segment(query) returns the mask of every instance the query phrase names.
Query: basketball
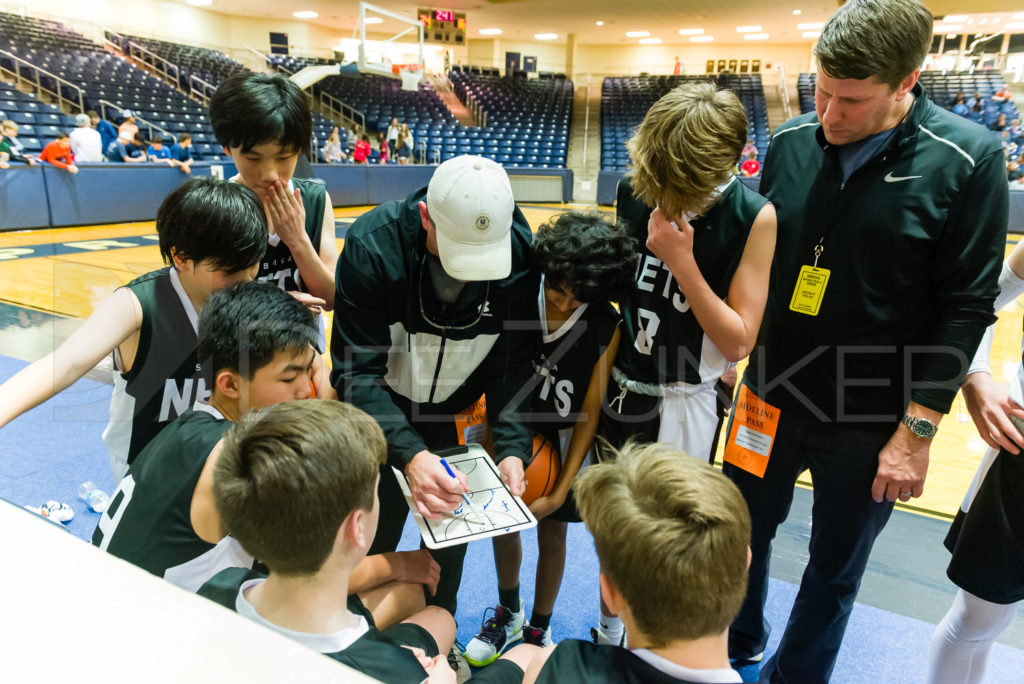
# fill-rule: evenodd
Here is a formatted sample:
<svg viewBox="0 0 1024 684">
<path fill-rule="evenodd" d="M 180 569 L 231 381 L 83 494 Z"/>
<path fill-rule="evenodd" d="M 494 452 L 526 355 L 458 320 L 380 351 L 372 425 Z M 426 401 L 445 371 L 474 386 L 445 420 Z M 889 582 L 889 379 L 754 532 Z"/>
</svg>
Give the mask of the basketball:
<svg viewBox="0 0 1024 684">
<path fill-rule="evenodd" d="M 531 459 L 525 471 L 526 487 L 522 497 L 524 503 L 529 504 L 541 497 L 550 494 L 554 487 L 561 469 L 561 460 L 558 451 L 550 441 L 540 434 L 535 434 L 533 438 Z"/>
</svg>

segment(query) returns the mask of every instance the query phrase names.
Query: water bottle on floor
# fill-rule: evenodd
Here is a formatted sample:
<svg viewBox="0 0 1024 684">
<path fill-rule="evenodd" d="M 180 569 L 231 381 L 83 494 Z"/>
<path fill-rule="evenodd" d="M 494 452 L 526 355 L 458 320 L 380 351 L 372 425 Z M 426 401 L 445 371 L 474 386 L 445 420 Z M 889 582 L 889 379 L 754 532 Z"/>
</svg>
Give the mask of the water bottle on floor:
<svg viewBox="0 0 1024 684">
<path fill-rule="evenodd" d="M 110 501 L 108 494 L 102 490 L 98 488 L 91 482 L 85 482 L 80 485 L 78 492 L 79 498 L 87 504 L 94 512 L 101 513 L 105 511 Z"/>
</svg>

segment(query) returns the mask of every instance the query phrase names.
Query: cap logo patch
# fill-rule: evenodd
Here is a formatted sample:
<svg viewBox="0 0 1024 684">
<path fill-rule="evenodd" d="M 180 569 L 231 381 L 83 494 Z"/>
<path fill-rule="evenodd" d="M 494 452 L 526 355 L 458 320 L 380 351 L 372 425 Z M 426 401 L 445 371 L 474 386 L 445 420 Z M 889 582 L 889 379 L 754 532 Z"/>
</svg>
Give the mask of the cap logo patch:
<svg viewBox="0 0 1024 684">
<path fill-rule="evenodd" d="M 491 218 L 489 214 L 485 213 L 481 213 L 476 215 L 473 221 L 473 229 L 480 233 L 487 233 L 491 224 Z"/>
</svg>

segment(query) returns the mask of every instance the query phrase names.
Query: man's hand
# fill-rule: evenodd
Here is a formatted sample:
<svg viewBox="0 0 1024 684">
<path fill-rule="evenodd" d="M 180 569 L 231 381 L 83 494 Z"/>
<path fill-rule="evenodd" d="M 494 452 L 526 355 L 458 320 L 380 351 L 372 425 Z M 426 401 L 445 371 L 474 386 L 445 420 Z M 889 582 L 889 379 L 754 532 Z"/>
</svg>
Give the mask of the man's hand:
<svg viewBox="0 0 1024 684">
<path fill-rule="evenodd" d="M 931 439 L 924 439 L 914 436 L 906 426 L 900 424 L 896 431 L 879 454 L 878 459 L 879 463 L 877 473 L 871 489 L 872 498 L 880 504 L 884 499 L 891 502 L 899 498 L 903 503 L 914 497 L 921 497 L 928 466 Z"/>
<path fill-rule="evenodd" d="M 305 232 L 305 212 L 301 199 L 300 191 L 296 187 L 294 194 L 287 192 L 287 182 L 278 180 L 271 185 L 264 198 L 263 202 L 271 232 L 275 232 L 289 248 L 294 249 L 304 239 L 308 239 Z"/>
<path fill-rule="evenodd" d="M 648 236 L 646 244 L 653 254 L 667 264 L 671 261 L 682 259 L 693 259 L 693 245 L 694 231 L 691 225 L 682 217 L 671 218 L 664 215 L 659 208 L 653 211 L 648 223 Z"/>
<path fill-rule="evenodd" d="M 1024 409 L 1008 398 L 1006 386 L 994 381 L 988 372 L 976 372 L 967 376 L 962 386 L 962 390 L 969 413 L 982 439 L 990 446 L 997 449 L 1004 449 L 1014 454 L 1020 454 L 1020 447 L 1024 445 L 1024 437 L 1010 419 L 1012 415 L 1024 420 Z"/>
<path fill-rule="evenodd" d="M 556 493 L 552 493 L 551 495 L 538 497 L 533 503 L 529 504 L 529 509 L 538 521 L 559 509 L 565 503 L 566 495 L 560 495 Z"/>
<path fill-rule="evenodd" d="M 522 496 L 525 490 L 526 484 L 524 468 L 522 460 L 514 456 L 510 456 L 502 459 L 498 464 L 498 469 L 502 479 L 509 488 L 512 494 L 516 496 Z"/>
<path fill-rule="evenodd" d="M 310 294 L 299 291 L 289 291 L 287 293 L 311 310 L 315 314 L 319 315 L 323 310 L 323 308 L 326 304 L 325 300 L 314 296 Z"/>
<path fill-rule="evenodd" d="M 408 463 L 405 468 L 405 473 L 413 500 L 419 513 L 426 519 L 439 519 L 442 513 L 454 510 L 464 503 L 462 494 L 468 491 L 467 476 L 455 469 L 456 480 L 452 478 L 440 462 L 440 457 L 425 449 L 417 453 Z"/>
<path fill-rule="evenodd" d="M 69 165 L 67 168 L 67 171 L 72 174 L 77 174 L 79 170 L 77 166 L 73 165 Z"/>
<path fill-rule="evenodd" d="M 440 575 L 440 569 L 438 564 L 426 549 L 420 549 L 415 551 L 395 552 L 390 553 L 392 565 L 395 569 L 394 579 L 410 583 L 420 583 L 425 585 L 432 596 L 436 594 L 436 590 Z"/>
</svg>

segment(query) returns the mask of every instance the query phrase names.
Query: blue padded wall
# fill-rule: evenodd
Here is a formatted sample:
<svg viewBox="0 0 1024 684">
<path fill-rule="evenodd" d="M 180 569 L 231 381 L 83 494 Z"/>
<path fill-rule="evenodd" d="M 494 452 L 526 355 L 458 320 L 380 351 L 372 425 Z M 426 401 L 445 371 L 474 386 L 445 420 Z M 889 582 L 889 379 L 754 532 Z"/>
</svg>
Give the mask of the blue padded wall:
<svg viewBox="0 0 1024 684">
<path fill-rule="evenodd" d="M 39 166 L 33 167 L 13 165 L 8 170 L 0 170 L 0 230 L 15 230 L 50 226 L 50 221 L 43 168 Z"/>
</svg>

